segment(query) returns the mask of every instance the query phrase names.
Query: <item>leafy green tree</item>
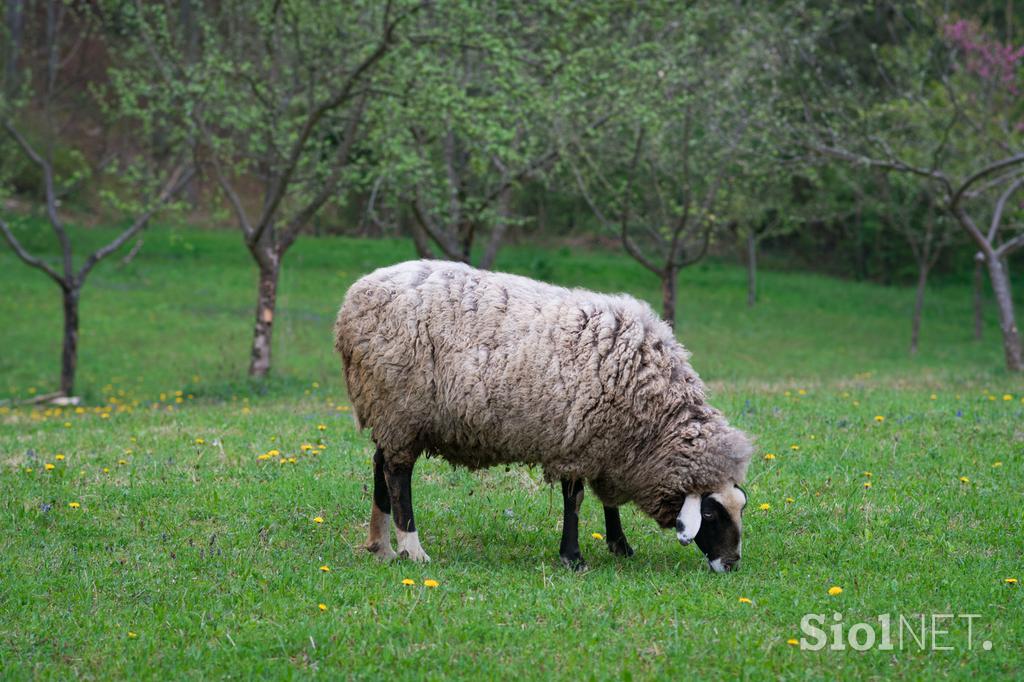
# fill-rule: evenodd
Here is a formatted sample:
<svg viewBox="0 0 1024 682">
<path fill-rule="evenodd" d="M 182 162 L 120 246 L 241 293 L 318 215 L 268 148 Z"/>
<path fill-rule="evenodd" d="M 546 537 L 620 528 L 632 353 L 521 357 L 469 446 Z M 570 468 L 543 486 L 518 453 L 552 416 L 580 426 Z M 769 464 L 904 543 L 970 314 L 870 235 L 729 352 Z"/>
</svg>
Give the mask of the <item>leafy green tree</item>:
<svg viewBox="0 0 1024 682">
<path fill-rule="evenodd" d="M 820 154 L 859 166 L 876 168 L 913 177 L 936 198 L 943 211 L 973 243 L 989 275 L 998 310 L 1006 366 L 1011 372 L 1024 370 L 1019 329 L 1017 325 L 1007 258 L 1024 245 L 1024 233 L 1009 232 L 1006 216 L 1017 208 L 1012 198 L 1024 187 L 1024 117 L 1018 83 L 1024 50 L 1001 42 L 975 20 L 951 15 L 945 5 L 897 1 L 889 23 L 890 43 L 877 45 L 855 63 L 839 58 L 821 38 L 804 42 L 798 55 L 806 78 L 794 96 L 800 98 L 805 117 L 806 144 Z M 842 26 L 845 16 L 832 27 Z"/>
<path fill-rule="evenodd" d="M 602 111 L 593 112 L 594 99 L 576 99 L 579 65 L 595 50 L 611 27 L 601 16 L 608 3 L 583 6 L 560 3 L 450 2 L 436 4 L 417 16 L 416 39 L 389 63 L 389 89 L 402 95 L 374 111 L 375 131 L 372 147 L 383 156 L 372 195 L 389 194 L 408 209 L 413 240 L 419 255 L 471 262 L 475 245 L 487 240 L 476 262 L 485 269 L 492 266 L 509 227 L 526 221 L 515 209 L 515 195 L 527 182 L 545 183 L 561 152 L 553 128 L 556 118 L 572 107 L 586 111 L 580 132 L 595 131 L 609 118 Z"/>
<path fill-rule="evenodd" d="M 766 99 L 758 97 L 774 76 L 763 33 L 771 22 L 769 12 L 762 15 L 751 9 L 724 5 L 671 6 L 633 25 L 633 35 L 611 54 L 612 70 L 601 85 L 612 90 L 618 111 L 599 136 L 586 140 L 572 134 L 574 126 L 566 125 L 566 159 L 579 191 L 603 226 L 617 233 L 627 253 L 661 280 L 663 318 L 675 325 L 678 277 L 680 270 L 703 259 L 717 230 L 732 223 L 720 213 L 729 202 L 730 185 L 741 172 L 740 159 L 764 152 L 757 149 L 757 132 L 771 112 Z"/>
<path fill-rule="evenodd" d="M 175 21 L 163 5 L 137 3 L 120 6 L 128 26 L 138 37 L 137 70 L 124 76 L 136 84 L 140 102 L 168 89 L 183 103 L 166 114 L 180 119 L 192 129 L 200 163 L 211 172 L 258 268 L 258 291 L 249 375 L 263 378 L 271 369 L 272 334 L 280 272 L 285 254 L 319 211 L 328 203 L 342 200 L 364 175 L 359 150 L 368 106 L 383 93 L 374 86 L 375 73 L 401 40 L 400 29 L 423 4 L 419 2 L 315 2 L 311 0 L 228 0 L 193 8 L 192 18 L 199 33 L 198 47 L 187 43 L 188 33 L 175 29 Z"/>
<path fill-rule="evenodd" d="M 19 35 L 5 46 L 18 68 L 8 73 L 0 102 L 0 126 L 7 139 L 0 171 L 0 207 L 16 192 L 18 168 L 9 161 L 19 159 L 20 167 L 35 178 L 27 197 L 44 214 L 59 247 L 60 260 L 57 264 L 32 252 L 17 228 L 21 217 L 0 209 L 0 234 L 20 260 L 50 277 L 60 287 L 63 304 L 63 334 L 59 391 L 43 397 L 72 399 L 78 359 L 79 309 L 83 288 L 94 267 L 138 236 L 157 212 L 168 207 L 194 174 L 187 154 L 170 151 L 182 139 L 176 130 L 164 128 L 163 145 L 152 147 L 153 108 L 139 106 L 119 88 L 92 81 L 82 82 L 83 47 L 108 29 L 92 12 L 58 0 L 49 0 L 18 7 Z M 76 262 L 71 230 L 62 202 L 87 186 L 104 199 L 110 208 L 129 219 L 126 227 L 112 240 Z M 108 147 L 102 155 L 90 148 L 96 136 Z M 88 127 L 94 134 L 81 134 Z"/>
</svg>

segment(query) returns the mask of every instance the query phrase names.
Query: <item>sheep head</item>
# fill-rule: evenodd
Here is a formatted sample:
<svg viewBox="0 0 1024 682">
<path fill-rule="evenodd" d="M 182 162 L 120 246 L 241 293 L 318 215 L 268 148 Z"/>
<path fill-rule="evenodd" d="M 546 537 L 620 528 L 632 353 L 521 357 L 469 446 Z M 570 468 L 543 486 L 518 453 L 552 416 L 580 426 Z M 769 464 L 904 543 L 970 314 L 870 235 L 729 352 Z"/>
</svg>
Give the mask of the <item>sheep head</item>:
<svg viewBox="0 0 1024 682">
<path fill-rule="evenodd" d="M 681 544 L 687 545 L 694 541 L 707 558 L 711 570 L 718 572 L 728 572 L 737 568 L 741 557 L 742 539 L 742 513 L 747 501 L 746 493 L 737 485 L 733 484 L 711 493 L 687 495 L 676 521 L 677 538 Z"/>
</svg>

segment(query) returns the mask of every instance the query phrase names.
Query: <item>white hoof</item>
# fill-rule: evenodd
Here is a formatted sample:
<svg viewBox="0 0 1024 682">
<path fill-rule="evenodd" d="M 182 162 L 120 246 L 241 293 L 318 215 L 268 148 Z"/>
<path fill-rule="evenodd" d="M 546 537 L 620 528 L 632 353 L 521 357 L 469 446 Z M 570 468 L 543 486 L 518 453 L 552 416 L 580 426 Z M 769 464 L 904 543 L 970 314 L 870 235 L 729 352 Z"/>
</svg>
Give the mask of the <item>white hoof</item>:
<svg viewBox="0 0 1024 682">
<path fill-rule="evenodd" d="M 430 561 L 430 558 L 423 549 L 419 541 L 417 532 L 405 533 L 398 530 L 398 555 L 403 558 L 406 558 L 418 563 L 426 563 Z"/>
</svg>

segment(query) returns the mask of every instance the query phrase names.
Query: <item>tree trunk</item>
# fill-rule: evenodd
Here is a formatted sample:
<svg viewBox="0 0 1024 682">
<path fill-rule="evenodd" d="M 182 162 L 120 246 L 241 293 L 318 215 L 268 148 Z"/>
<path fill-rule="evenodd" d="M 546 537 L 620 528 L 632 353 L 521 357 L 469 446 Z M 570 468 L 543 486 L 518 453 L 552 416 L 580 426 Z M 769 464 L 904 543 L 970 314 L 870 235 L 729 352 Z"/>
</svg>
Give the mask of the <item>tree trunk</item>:
<svg viewBox="0 0 1024 682">
<path fill-rule="evenodd" d="M 433 259 L 437 257 L 432 249 L 429 236 L 422 226 L 421 226 L 415 218 L 407 222 L 409 232 L 412 238 L 415 249 L 419 258 L 426 259 Z"/>
<path fill-rule="evenodd" d="M 973 302 L 974 324 L 974 338 L 978 341 L 982 340 L 983 320 L 983 264 L 981 260 L 976 259 L 975 264 L 973 284 Z"/>
<path fill-rule="evenodd" d="M 60 387 L 60 393 L 65 397 L 70 397 L 73 393 L 77 362 L 79 319 L 79 312 L 80 288 L 73 287 L 63 290 L 64 332 L 63 336 Z"/>
<path fill-rule="evenodd" d="M 280 259 L 272 255 L 266 262 L 260 263 L 258 298 L 249 372 L 250 377 L 262 378 L 267 376 L 271 367 L 272 334 L 276 303 L 276 298 L 280 267 Z"/>
<path fill-rule="evenodd" d="M 910 355 L 915 356 L 918 350 L 921 320 L 929 269 L 927 265 L 923 263 L 919 265 L 919 274 L 912 317 L 912 325 L 910 347 Z"/>
<path fill-rule="evenodd" d="M 1010 284 L 1008 274 L 1000 258 L 990 257 L 985 259 L 990 274 L 990 281 L 996 301 L 1003 341 L 1006 363 L 1008 371 L 1023 371 L 1024 367 L 1019 331 L 1016 324 Z"/>
<path fill-rule="evenodd" d="M 747 235 L 747 278 L 748 282 L 747 303 L 748 307 L 753 307 L 757 299 L 757 242 L 756 237 L 752 232 Z"/>
<path fill-rule="evenodd" d="M 661 277 L 662 293 L 662 315 L 663 319 L 674 331 L 676 327 L 676 301 L 678 270 L 674 268 L 668 267 Z"/>
<path fill-rule="evenodd" d="M 491 234 L 480 262 L 480 268 L 490 270 L 494 265 L 499 250 L 501 246 L 508 228 L 508 222 L 511 209 L 511 198 L 512 194 L 511 187 L 505 187 L 499 196 L 497 206 L 499 217 L 498 221 L 493 225 Z"/>
</svg>

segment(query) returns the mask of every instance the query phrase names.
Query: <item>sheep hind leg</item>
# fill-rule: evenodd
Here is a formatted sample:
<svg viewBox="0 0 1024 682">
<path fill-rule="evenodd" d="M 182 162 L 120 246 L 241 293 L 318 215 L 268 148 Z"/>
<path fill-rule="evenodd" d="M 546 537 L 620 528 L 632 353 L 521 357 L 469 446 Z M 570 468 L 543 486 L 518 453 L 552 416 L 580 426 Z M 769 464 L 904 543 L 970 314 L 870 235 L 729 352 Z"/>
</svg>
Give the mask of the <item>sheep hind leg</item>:
<svg viewBox="0 0 1024 682">
<path fill-rule="evenodd" d="M 562 479 L 561 484 L 563 499 L 563 524 L 561 542 L 559 552 L 562 564 L 576 572 L 581 572 L 587 570 L 587 565 L 581 554 L 578 539 L 579 511 L 584 497 L 583 481 Z"/>
<path fill-rule="evenodd" d="M 605 539 L 610 552 L 615 555 L 629 557 L 633 555 L 634 551 L 627 541 L 623 531 L 618 507 L 614 507 L 604 506 L 604 511 L 606 531 Z"/>
<path fill-rule="evenodd" d="M 415 523 L 411 497 L 411 477 L 413 467 L 411 463 L 393 463 L 384 465 L 384 473 L 391 499 L 397 536 L 397 546 L 398 556 L 422 563 L 430 562 L 430 558 L 423 549 L 420 543 Z"/>
<path fill-rule="evenodd" d="M 384 474 L 384 460 L 382 451 L 378 448 L 375 453 L 373 460 L 374 466 L 374 480 L 373 499 L 369 531 L 369 537 L 364 548 L 382 561 L 392 561 L 397 555 L 391 546 L 390 535 L 391 511 L 391 500 Z"/>
</svg>

